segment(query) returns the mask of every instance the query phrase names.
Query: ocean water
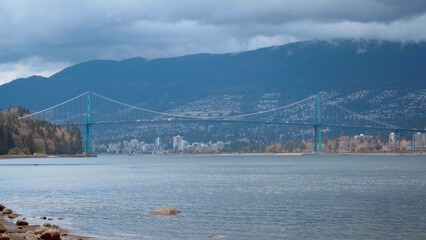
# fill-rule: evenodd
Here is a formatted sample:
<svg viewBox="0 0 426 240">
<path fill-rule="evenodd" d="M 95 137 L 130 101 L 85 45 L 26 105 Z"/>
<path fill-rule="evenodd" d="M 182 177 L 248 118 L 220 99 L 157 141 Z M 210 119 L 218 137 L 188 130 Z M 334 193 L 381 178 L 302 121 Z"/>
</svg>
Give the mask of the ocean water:
<svg viewBox="0 0 426 240">
<path fill-rule="evenodd" d="M 96 158 L 16 159 L 0 160 L 0 202 L 29 218 L 31 224 L 41 223 L 40 216 L 65 219 L 52 221 L 62 227 L 72 229 L 76 233 L 92 236 L 103 239 L 207 239 L 208 235 L 216 234 L 226 239 L 426 239 L 426 156 L 213 156 L 192 156 L 100 156 Z M 166 206 L 183 211 L 180 215 L 170 217 L 152 216 L 147 212 Z"/>
</svg>

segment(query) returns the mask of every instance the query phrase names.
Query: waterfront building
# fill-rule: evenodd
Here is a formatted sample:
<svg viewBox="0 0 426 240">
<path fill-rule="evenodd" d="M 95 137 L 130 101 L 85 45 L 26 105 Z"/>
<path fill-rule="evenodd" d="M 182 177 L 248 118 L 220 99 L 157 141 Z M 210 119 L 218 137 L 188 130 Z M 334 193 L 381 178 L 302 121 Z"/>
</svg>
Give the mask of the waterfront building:
<svg viewBox="0 0 426 240">
<path fill-rule="evenodd" d="M 371 139 L 374 138 L 370 135 L 358 134 L 360 135 L 355 135 L 354 138 L 355 140 L 364 141 L 369 140 L 367 139 Z"/>
<path fill-rule="evenodd" d="M 389 135 L 389 142 L 395 142 L 396 136 L 395 138 L 395 133 L 393 132 L 392 131 Z"/>
<path fill-rule="evenodd" d="M 177 135 L 178 136 L 173 136 L 173 150 L 179 150 L 179 148 L 181 145 L 182 140 L 183 140 L 181 136 Z"/>
</svg>

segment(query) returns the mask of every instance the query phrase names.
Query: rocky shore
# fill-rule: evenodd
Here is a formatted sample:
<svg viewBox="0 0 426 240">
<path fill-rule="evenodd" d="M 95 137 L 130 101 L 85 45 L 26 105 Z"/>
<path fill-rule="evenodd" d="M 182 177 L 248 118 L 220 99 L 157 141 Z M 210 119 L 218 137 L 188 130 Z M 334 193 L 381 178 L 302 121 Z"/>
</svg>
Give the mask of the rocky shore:
<svg viewBox="0 0 426 240">
<path fill-rule="evenodd" d="M 61 239 L 66 240 L 83 240 L 96 239 L 82 236 L 74 235 L 68 230 L 60 228 L 60 226 L 49 223 L 54 218 L 48 218 L 44 216 L 36 217 L 25 217 L 18 214 L 14 213 L 12 209 L 8 208 L 1 204 L 0 205 L 0 240 L 57 240 Z M 44 223 L 43 226 L 37 225 L 32 225 L 31 221 L 37 218 L 45 222 Z M 62 218 L 58 218 L 55 220 L 62 220 Z"/>
<path fill-rule="evenodd" d="M 94 154 L 70 154 L 72 155 L 64 154 L 54 154 L 56 155 L 48 154 L 38 154 L 34 155 L 0 155 L 0 159 L 12 159 L 31 158 L 76 158 L 91 157 L 95 157 L 98 155 Z"/>
<path fill-rule="evenodd" d="M 55 219 L 42 216 L 25 217 L 13 212 L 13 210 L 1 204 L 0 205 L 0 240 L 95 240 L 96 238 L 74 235 L 68 230 L 60 228 L 60 226 L 52 224 L 48 221 L 57 220 L 63 220 L 63 218 L 59 218 Z M 162 207 L 164 208 L 154 210 L 148 213 L 152 215 L 171 216 L 176 215 L 181 213 L 181 211 L 167 207 Z M 44 222 L 42 226 L 29 224 L 36 219 Z M 215 238 L 220 237 L 217 235 L 211 235 L 207 238 Z"/>
</svg>

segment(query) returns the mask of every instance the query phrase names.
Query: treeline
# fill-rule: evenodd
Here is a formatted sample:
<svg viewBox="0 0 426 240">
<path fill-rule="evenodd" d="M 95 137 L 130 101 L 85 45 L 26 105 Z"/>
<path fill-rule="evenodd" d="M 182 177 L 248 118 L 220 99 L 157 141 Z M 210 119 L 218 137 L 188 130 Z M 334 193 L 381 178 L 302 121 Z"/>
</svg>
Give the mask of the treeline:
<svg viewBox="0 0 426 240">
<path fill-rule="evenodd" d="M 30 118 L 19 120 L 17 119 L 26 114 L 30 113 L 29 109 L 20 106 L 17 108 L 10 108 L 5 111 L 0 111 L 0 155 L 35 154 L 35 153 L 46 154 L 77 154 L 82 152 L 82 143 L 80 129 L 75 125 L 69 125 L 66 127 L 60 127 L 53 124 L 46 120 L 42 120 Z"/>
<path fill-rule="evenodd" d="M 234 152 L 243 153 L 283 153 L 302 152 L 306 152 L 307 148 L 306 143 L 301 140 L 294 140 L 292 141 L 287 141 L 279 143 L 272 144 L 252 143 L 252 144 L 245 141 L 238 141 L 232 142 L 224 147 L 220 152 L 229 153 L 236 153 Z"/>
</svg>

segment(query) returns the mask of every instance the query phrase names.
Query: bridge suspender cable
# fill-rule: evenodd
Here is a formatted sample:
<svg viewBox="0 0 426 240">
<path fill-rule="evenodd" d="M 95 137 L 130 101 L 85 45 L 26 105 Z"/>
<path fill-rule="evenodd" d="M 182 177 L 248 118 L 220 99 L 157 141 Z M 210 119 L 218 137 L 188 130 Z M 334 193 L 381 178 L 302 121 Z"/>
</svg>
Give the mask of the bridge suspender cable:
<svg viewBox="0 0 426 240">
<path fill-rule="evenodd" d="M 101 95 L 94 92 L 91 93 L 96 96 L 115 103 L 131 108 L 152 113 L 158 114 L 171 117 L 176 117 L 194 119 L 202 119 L 206 120 L 211 119 L 231 119 L 250 116 L 263 114 L 280 110 L 294 106 L 302 103 L 314 98 L 314 96 L 312 96 L 294 103 L 289 104 L 281 107 L 276 108 L 258 112 L 252 113 L 220 117 L 205 117 L 187 116 L 183 115 L 175 114 L 160 112 L 143 108 L 142 108 L 124 103 L 107 97 Z"/>
<path fill-rule="evenodd" d="M 398 129 L 400 127 L 398 127 L 394 125 L 383 122 L 370 118 L 364 116 L 356 112 L 346 108 L 342 106 L 337 104 L 338 103 L 334 103 L 327 99 L 323 97 L 320 98 L 329 104 L 334 106 L 348 113 L 358 117 L 375 123 L 386 126 L 390 128 Z"/>
<path fill-rule="evenodd" d="M 85 92 L 75 97 L 58 104 L 43 110 L 27 115 L 17 118 L 20 119 L 18 120 L 22 119 L 37 115 L 38 115 L 45 112 L 61 106 L 74 100 L 87 94 L 89 93 L 87 92 Z"/>
</svg>

